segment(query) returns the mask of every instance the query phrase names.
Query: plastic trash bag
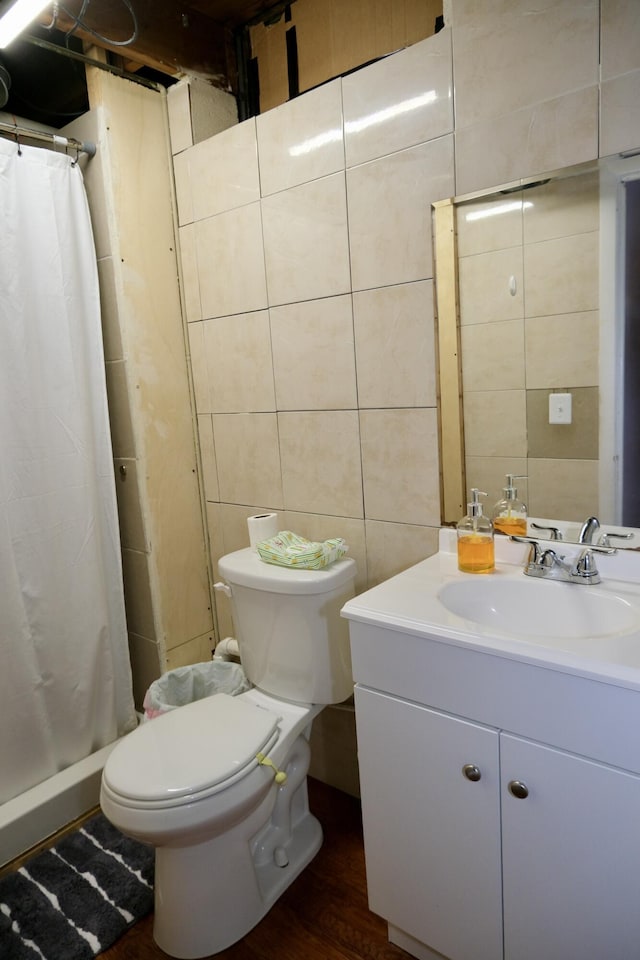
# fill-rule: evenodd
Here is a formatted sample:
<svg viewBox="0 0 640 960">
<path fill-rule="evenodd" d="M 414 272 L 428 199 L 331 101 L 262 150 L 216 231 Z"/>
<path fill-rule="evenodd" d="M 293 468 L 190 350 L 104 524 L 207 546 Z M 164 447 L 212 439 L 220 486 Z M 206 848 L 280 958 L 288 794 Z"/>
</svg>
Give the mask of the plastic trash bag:
<svg viewBox="0 0 640 960">
<path fill-rule="evenodd" d="M 150 685 L 145 695 L 143 704 L 145 720 L 152 719 L 176 708 L 218 693 L 237 695 L 249 689 L 250 685 L 242 667 L 237 663 L 226 661 L 207 661 L 177 668 L 164 674 Z"/>
</svg>

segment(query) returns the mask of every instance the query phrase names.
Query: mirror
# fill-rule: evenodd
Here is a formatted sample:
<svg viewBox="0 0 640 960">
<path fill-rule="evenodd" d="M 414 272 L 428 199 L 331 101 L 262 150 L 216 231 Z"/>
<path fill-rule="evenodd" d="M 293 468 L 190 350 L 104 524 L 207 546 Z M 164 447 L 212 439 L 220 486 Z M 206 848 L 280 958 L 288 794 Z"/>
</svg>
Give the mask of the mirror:
<svg viewBox="0 0 640 960">
<path fill-rule="evenodd" d="M 487 514 L 501 497 L 507 472 L 523 478 L 515 483 L 531 517 L 569 521 L 575 529 L 592 514 L 611 527 L 640 527 L 638 439 L 634 432 L 639 406 L 633 392 L 637 376 L 624 376 L 625 364 L 634 371 L 639 350 L 630 321 L 638 311 L 637 270 L 624 270 L 625 261 L 640 256 L 636 225 L 640 223 L 640 157 L 614 158 L 433 205 L 436 302 L 439 338 L 443 523 L 453 523 L 464 514 L 470 487 L 487 491 Z"/>
</svg>

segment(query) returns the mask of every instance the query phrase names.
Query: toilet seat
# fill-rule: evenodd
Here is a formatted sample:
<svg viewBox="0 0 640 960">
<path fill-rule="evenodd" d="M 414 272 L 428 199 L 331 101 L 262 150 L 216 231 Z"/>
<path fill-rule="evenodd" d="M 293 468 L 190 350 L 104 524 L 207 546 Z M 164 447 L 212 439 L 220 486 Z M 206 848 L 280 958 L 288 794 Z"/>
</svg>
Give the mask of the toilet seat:
<svg viewBox="0 0 640 960">
<path fill-rule="evenodd" d="M 256 753 L 268 753 L 279 737 L 278 715 L 243 698 L 221 693 L 179 708 L 145 723 L 123 740 L 108 759 L 103 772 L 103 787 L 119 804 L 140 809 L 166 809 L 203 799 L 228 788 L 258 766 Z"/>
</svg>

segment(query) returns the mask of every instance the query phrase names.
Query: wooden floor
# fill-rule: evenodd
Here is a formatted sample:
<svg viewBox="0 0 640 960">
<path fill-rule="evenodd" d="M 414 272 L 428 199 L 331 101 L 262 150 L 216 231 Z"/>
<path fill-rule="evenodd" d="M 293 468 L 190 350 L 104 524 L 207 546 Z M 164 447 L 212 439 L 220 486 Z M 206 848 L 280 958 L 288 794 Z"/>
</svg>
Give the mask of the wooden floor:
<svg viewBox="0 0 640 960">
<path fill-rule="evenodd" d="M 386 923 L 368 910 L 367 903 L 360 806 L 356 799 L 314 780 L 309 779 L 310 807 L 323 825 L 324 844 L 317 856 L 282 896 L 269 913 L 243 940 L 215 956 L 221 960 L 408 960 L 408 954 L 388 943 Z M 168 956 L 154 943 L 152 933 L 153 917 L 149 916 L 138 923 L 100 957 L 106 960 L 164 960 Z"/>
</svg>

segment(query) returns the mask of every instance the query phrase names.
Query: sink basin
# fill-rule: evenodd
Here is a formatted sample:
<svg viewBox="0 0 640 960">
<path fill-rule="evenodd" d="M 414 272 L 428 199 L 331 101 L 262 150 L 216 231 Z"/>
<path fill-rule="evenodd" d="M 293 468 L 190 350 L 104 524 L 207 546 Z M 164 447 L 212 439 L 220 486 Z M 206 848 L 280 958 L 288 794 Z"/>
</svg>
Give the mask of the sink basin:
<svg viewBox="0 0 640 960">
<path fill-rule="evenodd" d="M 448 611 L 471 622 L 514 637 L 584 639 L 612 636 L 637 630 L 640 625 L 637 609 L 625 599 L 602 590 L 581 585 L 572 585 L 528 579 L 512 580 L 483 577 L 477 580 L 465 579 L 448 583 L 439 590 L 438 599 Z"/>
</svg>

